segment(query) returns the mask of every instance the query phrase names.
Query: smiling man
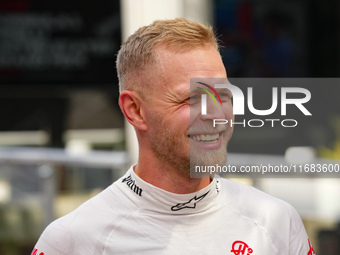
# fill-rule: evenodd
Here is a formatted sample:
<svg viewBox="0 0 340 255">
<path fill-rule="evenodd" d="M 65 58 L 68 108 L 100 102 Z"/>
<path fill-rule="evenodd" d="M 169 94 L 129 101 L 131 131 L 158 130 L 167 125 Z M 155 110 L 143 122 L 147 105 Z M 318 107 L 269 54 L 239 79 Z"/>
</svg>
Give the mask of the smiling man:
<svg viewBox="0 0 340 255">
<path fill-rule="evenodd" d="M 32 254 L 78 254 L 207 254 L 312 255 L 314 252 L 300 218 L 294 208 L 284 202 L 269 196 L 253 188 L 211 176 L 205 176 L 201 178 L 190 178 L 190 165 L 225 164 L 227 157 L 227 145 L 233 131 L 230 126 L 213 128 L 212 120 L 216 118 L 225 119 L 233 119 L 230 91 L 217 91 L 221 98 L 221 104 L 203 115 L 200 111 L 200 95 L 198 90 L 202 91 L 204 85 L 197 85 L 193 94 L 189 79 L 194 78 L 199 81 L 203 78 L 226 79 L 227 75 L 219 53 L 217 41 L 211 28 L 183 19 L 170 20 L 157 21 L 136 31 L 122 46 L 117 57 L 117 67 L 120 85 L 120 93 L 119 104 L 126 118 L 135 128 L 139 145 L 139 158 L 137 164 L 131 167 L 124 176 L 101 193 L 84 204 L 71 213 L 55 221 L 48 226 L 37 243 Z M 207 104 L 213 104 L 213 99 L 208 99 Z"/>
</svg>

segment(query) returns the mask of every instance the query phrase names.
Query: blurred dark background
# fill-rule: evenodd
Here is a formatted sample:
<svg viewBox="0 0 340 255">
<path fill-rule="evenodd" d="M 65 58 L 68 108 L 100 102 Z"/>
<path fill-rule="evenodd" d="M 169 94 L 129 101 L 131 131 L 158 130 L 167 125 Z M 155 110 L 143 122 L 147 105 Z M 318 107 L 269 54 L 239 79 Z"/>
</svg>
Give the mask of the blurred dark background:
<svg viewBox="0 0 340 255">
<path fill-rule="evenodd" d="M 232 83 L 240 87 L 246 96 L 247 87 L 254 87 L 254 105 L 259 109 L 269 109 L 272 101 L 272 87 L 281 87 L 277 79 L 270 83 L 252 85 L 251 79 L 245 79 L 241 80 L 236 78 L 296 78 L 284 80 L 287 87 L 302 87 L 308 89 L 313 96 L 306 106 L 311 112 L 313 116 L 309 117 L 293 114 L 299 122 L 298 127 L 291 129 L 283 128 L 278 125 L 274 128 L 266 127 L 259 129 L 236 126 L 234 136 L 229 146 L 232 152 L 271 154 L 283 155 L 289 146 L 312 146 L 318 150 L 319 155 L 323 155 L 332 150 L 338 151 L 340 132 L 340 108 L 338 104 L 340 89 L 338 78 L 340 74 L 340 43 L 339 39 L 340 33 L 340 2 L 333 0 L 322 1 L 318 0 L 271 1 L 265 0 L 252 1 L 248 0 L 215 0 L 215 26 L 222 46 L 221 52 L 228 75 Z M 257 117 L 248 113 L 244 119 L 258 119 Z M 283 118 L 277 114 L 269 117 Z M 308 80 L 302 80 L 297 78 L 315 78 Z M 236 116 L 236 120 L 244 120 Z M 340 152 L 336 153 L 340 156 Z"/>
<path fill-rule="evenodd" d="M 230 77 L 339 77 L 339 18 L 340 2 L 333 0 L 322 1 L 318 0 L 303 0 L 271 1 L 266 0 L 250 1 L 224 0 L 215 0 L 215 7 L 217 32 L 222 35 L 219 39 L 225 44 L 221 54 L 227 59 L 226 66 Z"/>
<path fill-rule="evenodd" d="M 49 140 L 47 146 L 58 147 L 64 147 L 62 135 L 65 130 L 70 129 L 113 128 L 123 126 L 122 115 L 112 113 L 117 107 L 118 88 L 115 67 L 115 56 L 120 46 L 121 40 L 120 15 L 119 1 L 103 0 L 99 1 L 89 0 L 78 1 L 74 0 L 69 1 L 19 0 L 0 0 L 0 115 L 2 120 L 0 124 L 0 131 L 39 130 L 45 130 L 49 135 Z M 99 107 L 97 100 L 102 103 Z"/>
<path fill-rule="evenodd" d="M 120 8 L 119 1 L 101 0 L 68 1 L 18 0 L 0 0 L 0 100 L 0 131 L 43 130 L 48 133 L 48 140 L 45 145 L 51 147 L 65 147 L 64 131 L 72 129 L 107 129 L 124 127 L 123 117 L 117 105 L 118 89 L 115 67 L 115 57 L 121 41 Z M 336 78 L 340 76 L 339 27 L 340 2 L 333 0 L 279 0 L 275 1 L 263 0 L 214 0 L 214 26 L 222 46 L 221 53 L 230 78 L 242 78 L 267 77 L 275 78 L 312 77 Z M 332 123 L 340 116 L 336 102 L 340 87 L 334 86 L 328 91 L 324 91 L 319 84 L 309 85 L 309 89 L 314 91 L 309 107 L 322 114 L 322 118 L 303 119 L 299 128 L 289 133 L 280 132 L 280 128 L 265 131 L 257 137 L 264 145 L 253 148 L 246 137 L 251 137 L 252 130 L 245 128 L 235 133 L 233 148 L 235 152 L 283 154 L 288 145 L 284 143 L 279 146 L 269 146 L 274 136 L 291 141 L 296 141 L 295 145 L 332 146 L 337 136 Z M 254 101 L 258 105 L 271 99 L 271 89 L 262 88 Z M 314 126 L 314 130 L 302 137 L 300 135 L 304 128 Z M 319 133 L 317 141 L 313 141 L 314 133 Z M 322 100 L 324 108 L 320 108 L 320 99 Z"/>
</svg>

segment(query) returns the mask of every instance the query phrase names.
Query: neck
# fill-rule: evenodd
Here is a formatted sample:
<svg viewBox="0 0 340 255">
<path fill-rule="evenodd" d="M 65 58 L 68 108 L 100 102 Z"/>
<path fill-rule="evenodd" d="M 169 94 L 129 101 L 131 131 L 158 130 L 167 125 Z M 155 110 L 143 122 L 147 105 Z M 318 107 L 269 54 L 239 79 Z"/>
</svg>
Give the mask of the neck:
<svg viewBox="0 0 340 255">
<path fill-rule="evenodd" d="M 134 168 L 135 173 L 142 179 L 147 182 L 153 185 L 166 191 L 178 194 L 186 194 L 195 192 L 202 189 L 210 184 L 211 180 L 210 178 L 190 178 L 189 169 L 187 173 L 184 173 L 167 163 L 162 162 L 156 159 L 156 157 L 148 157 L 140 153 L 139 158 L 137 165 Z"/>
</svg>

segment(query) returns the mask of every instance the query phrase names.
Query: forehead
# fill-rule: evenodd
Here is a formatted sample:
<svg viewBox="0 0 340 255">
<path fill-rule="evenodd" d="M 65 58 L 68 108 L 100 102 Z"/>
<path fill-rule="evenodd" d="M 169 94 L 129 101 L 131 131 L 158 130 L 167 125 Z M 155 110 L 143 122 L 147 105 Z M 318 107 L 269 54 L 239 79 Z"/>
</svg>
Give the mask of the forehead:
<svg viewBox="0 0 340 255">
<path fill-rule="evenodd" d="M 178 92 L 186 90 L 190 91 L 190 78 L 226 78 L 226 72 L 219 53 L 213 46 L 208 46 L 182 52 L 171 51 L 160 47 L 156 49 L 155 54 L 157 69 L 159 69 L 159 76 L 161 81 L 159 85 L 164 89 L 170 89 Z"/>
</svg>

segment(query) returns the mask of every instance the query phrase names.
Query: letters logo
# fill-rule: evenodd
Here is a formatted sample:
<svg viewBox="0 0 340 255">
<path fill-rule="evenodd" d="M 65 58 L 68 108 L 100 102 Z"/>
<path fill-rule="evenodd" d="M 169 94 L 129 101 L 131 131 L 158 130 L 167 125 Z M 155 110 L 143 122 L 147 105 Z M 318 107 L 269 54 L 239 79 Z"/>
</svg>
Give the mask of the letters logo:
<svg viewBox="0 0 340 255">
<path fill-rule="evenodd" d="M 268 124 L 272 127 L 280 123 L 282 127 L 296 127 L 298 123 L 297 119 L 283 118 L 285 119 L 267 117 L 279 111 L 280 116 L 287 116 L 287 108 L 293 108 L 305 116 L 312 116 L 311 112 L 306 108 L 306 104 L 311 100 L 311 92 L 307 89 L 299 87 L 284 87 L 280 81 L 276 81 L 280 87 L 267 87 L 271 88 L 271 93 L 268 97 L 271 101 L 269 106 L 265 106 L 264 109 L 259 109 L 254 106 L 254 99 L 255 95 L 251 86 L 247 88 L 246 94 L 238 87 L 229 83 L 229 81 L 225 79 L 206 78 L 200 79 L 199 83 L 194 77 L 191 84 L 196 94 L 198 90 L 204 91 L 206 93 L 197 93 L 201 96 L 193 95 L 192 98 L 200 97 L 201 116 L 207 115 L 209 110 L 213 112 L 213 109 L 206 109 L 209 107 L 214 108 L 213 104 L 208 104 L 208 94 L 217 108 L 218 107 L 231 107 L 224 105 L 225 100 L 229 100 L 232 97 L 233 104 L 232 109 L 234 116 L 251 116 L 247 113 L 259 116 L 264 116 L 266 117 L 259 118 L 244 119 L 241 121 L 237 118 L 224 119 L 214 118 L 213 121 L 213 128 L 217 125 L 223 125 L 227 124 L 232 127 L 236 125 L 241 125 L 244 127 L 258 128 Z M 263 80 L 262 85 L 270 85 L 273 81 Z M 225 99 L 224 95 L 226 95 L 229 99 Z M 296 115 L 294 111 L 289 113 Z M 257 80 L 255 84 L 259 84 Z M 197 113 L 196 109 L 193 113 Z"/>
<path fill-rule="evenodd" d="M 140 196 L 142 196 L 142 190 L 143 192 L 142 188 L 141 188 L 135 184 L 135 180 L 132 179 L 131 175 L 129 175 L 129 176 L 123 179 L 122 182 L 122 183 L 126 182 L 127 186 L 136 194 Z"/>
<path fill-rule="evenodd" d="M 287 115 L 287 105 L 290 104 L 296 105 L 297 108 L 305 115 L 309 116 L 313 115 L 302 105 L 307 102 L 311 99 L 311 95 L 310 91 L 304 88 L 290 87 L 291 88 L 286 87 L 281 89 L 281 115 Z M 233 96 L 233 115 L 244 115 L 245 111 L 245 107 L 244 104 L 245 100 L 244 95 L 241 89 L 234 85 L 228 84 L 215 84 L 214 88 L 202 82 L 196 82 L 208 87 L 214 92 L 222 104 L 220 97 L 215 89 L 218 88 L 222 88 L 229 89 Z M 247 91 L 248 92 L 247 103 L 249 111 L 254 114 L 260 116 L 270 115 L 270 114 L 274 113 L 278 106 L 278 88 L 273 86 L 272 91 L 272 104 L 270 109 L 262 110 L 255 109 L 253 102 L 253 88 L 249 87 Z M 201 114 L 206 116 L 207 112 L 207 101 L 206 94 L 202 94 L 201 97 L 202 102 L 201 109 Z M 305 97 L 295 99 L 287 98 L 288 93 L 303 94 Z M 203 88 L 197 87 L 199 89 L 203 90 L 208 93 L 217 106 L 216 100 L 210 92 Z"/>
<path fill-rule="evenodd" d="M 209 191 L 199 197 L 194 197 L 187 202 L 183 203 L 179 203 L 174 206 L 171 207 L 172 212 L 173 211 L 177 211 L 182 209 L 189 208 L 193 209 L 196 208 L 196 204 L 202 200 L 210 191 L 209 189 Z"/>
<path fill-rule="evenodd" d="M 251 255 L 249 254 L 253 253 L 253 249 L 250 248 L 245 242 L 241 241 L 236 241 L 232 244 L 232 248 L 231 252 L 232 252 L 236 255 Z"/>
</svg>

